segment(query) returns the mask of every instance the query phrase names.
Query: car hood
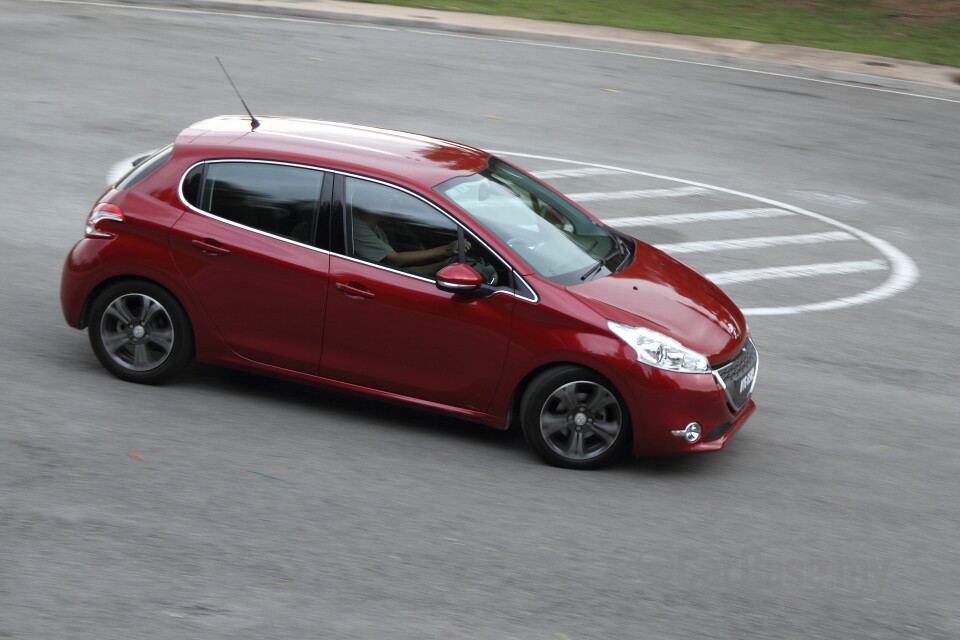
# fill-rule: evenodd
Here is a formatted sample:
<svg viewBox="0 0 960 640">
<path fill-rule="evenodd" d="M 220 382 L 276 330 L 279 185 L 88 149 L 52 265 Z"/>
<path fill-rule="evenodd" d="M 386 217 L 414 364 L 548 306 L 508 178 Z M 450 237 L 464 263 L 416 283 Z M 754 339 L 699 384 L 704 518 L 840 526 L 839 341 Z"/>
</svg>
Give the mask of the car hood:
<svg viewBox="0 0 960 640">
<path fill-rule="evenodd" d="M 742 313 L 720 288 L 696 271 L 661 251 L 638 241 L 635 260 L 622 271 L 569 287 L 568 291 L 609 320 L 632 326 L 643 326 L 660 332 L 705 355 L 714 366 L 733 359 L 742 347 L 747 333 L 746 322 Z"/>
</svg>

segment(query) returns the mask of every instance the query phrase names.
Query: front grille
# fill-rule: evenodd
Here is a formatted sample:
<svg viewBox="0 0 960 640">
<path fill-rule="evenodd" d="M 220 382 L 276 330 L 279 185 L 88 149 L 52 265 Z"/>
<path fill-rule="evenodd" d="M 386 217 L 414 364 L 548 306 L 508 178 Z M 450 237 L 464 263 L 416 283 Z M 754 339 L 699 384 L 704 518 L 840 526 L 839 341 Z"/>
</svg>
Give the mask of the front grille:
<svg viewBox="0 0 960 640">
<path fill-rule="evenodd" d="M 730 362 L 714 370 L 714 374 L 724 387 L 729 407 L 734 412 L 738 411 L 748 400 L 753 390 L 755 384 L 758 365 L 758 356 L 757 351 L 751 340 L 748 338 L 741 352 Z"/>
</svg>

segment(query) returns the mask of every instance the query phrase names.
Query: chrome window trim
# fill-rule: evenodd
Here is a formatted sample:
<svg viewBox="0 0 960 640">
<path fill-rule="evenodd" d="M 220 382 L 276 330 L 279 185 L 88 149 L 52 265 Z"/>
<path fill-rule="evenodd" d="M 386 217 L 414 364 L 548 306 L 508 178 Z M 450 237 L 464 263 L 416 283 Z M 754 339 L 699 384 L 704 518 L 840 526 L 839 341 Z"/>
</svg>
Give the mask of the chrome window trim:
<svg viewBox="0 0 960 640">
<path fill-rule="evenodd" d="M 517 298 L 529 301 L 535 304 L 539 302 L 539 296 L 535 290 L 515 269 L 511 269 L 513 277 L 516 278 L 523 287 L 532 294 L 533 298 L 532 298 L 517 293 Z"/>
<path fill-rule="evenodd" d="M 335 174 L 375 183 L 398 190 L 416 198 L 440 213 L 482 245 L 490 254 L 494 256 L 506 267 L 509 272 L 523 284 L 524 288 L 533 294 L 533 299 L 517 291 L 505 290 L 495 290 L 492 295 L 509 295 L 535 304 L 539 303 L 539 296 L 534 288 L 501 255 L 444 209 L 407 188 L 383 180 L 346 171 L 299 163 L 285 161 L 244 158 L 217 158 L 198 161 L 185 170 L 181 176 L 178 187 L 178 196 L 182 204 L 192 211 L 221 222 L 265 236 L 328 255 L 335 255 L 353 262 L 366 265 L 433 284 L 436 280 L 410 273 L 299 242 L 293 239 L 269 233 L 259 229 L 235 222 L 198 208 L 187 201 L 183 192 L 183 186 L 187 175 L 198 166 L 206 164 L 236 163 L 280 165 L 319 171 L 331 175 Z"/>
<path fill-rule="evenodd" d="M 190 166 L 181 176 L 178 187 L 178 196 L 181 203 L 190 210 L 211 219 L 219 221 L 234 227 L 250 231 L 260 235 L 275 239 L 323 254 L 330 255 L 330 251 L 311 245 L 306 244 L 287 237 L 274 234 L 252 227 L 238 223 L 203 210 L 188 202 L 183 194 L 183 186 L 186 176 L 199 165 L 221 163 L 252 163 L 282 165 L 319 171 L 327 173 L 327 171 L 319 167 L 289 162 L 246 159 L 212 159 L 197 162 Z"/>
</svg>

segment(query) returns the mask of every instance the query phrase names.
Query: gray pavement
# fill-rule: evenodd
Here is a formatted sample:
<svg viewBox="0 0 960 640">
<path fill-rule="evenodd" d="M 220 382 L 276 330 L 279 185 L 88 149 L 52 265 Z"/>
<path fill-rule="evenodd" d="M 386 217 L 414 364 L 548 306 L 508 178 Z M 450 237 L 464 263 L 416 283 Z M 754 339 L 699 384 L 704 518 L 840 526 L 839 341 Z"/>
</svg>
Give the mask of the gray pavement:
<svg viewBox="0 0 960 640">
<path fill-rule="evenodd" d="M 342 21 L 364 22 L 414 28 L 442 29 L 454 32 L 506 38 L 522 37 L 589 46 L 618 46 L 664 55 L 678 51 L 695 52 L 719 63 L 743 59 L 783 65 L 785 69 L 800 68 L 819 71 L 818 78 L 841 81 L 857 81 L 878 86 L 904 88 L 904 82 L 960 87 L 960 69 L 952 67 L 878 56 L 785 45 L 759 43 L 747 40 L 711 38 L 627 29 L 428 9 L 335 0 L 175 0 L 162 2 L 166 6 L 215 8 Z M 136 4 L 149 4 L 151 0 L 119 0 Z"/>
<path fill-rule="evenodd" d="M 876 84 L 811 81 L 815 73 L 757 74 L 771 65 L 742 58 L 707 67 L 708 54 L 678 50 L 660 56 L 598 40 L 594 46 L 371 24 L 374 20 L 278 20 L 250 9 L 176 13 L 165 3 L 134 5 L 0 0 L 0 110 L 9 120 L 0 131 L 0 310 L 0 638 L 74 640 L 303 638 L 382 640 L 728 640 L 956 640 L 960 635 L 956 590 L 960 527 L 958 406 L 960 182 L 960 89 L 915 83 L 912 90 L 878 89 Z M 597 474 L 564 471 L 541 465 L 514 434 L 283 381 L 196 365 L 174 384 L 149 388 L 115 380 L 98 365 L 83 334 L 64 325 L 58 298 L 60 270 L 113 161 L 168 142 L 188 123 L 241 108 L 213 57 L 221 56 L 254 112 L 356 122 L 429 134 L 503 152 L 571 194 L 640 192 L 662 196 L 588 201 L 589 208 L 607 219 L 760 210 L 771 216 L 623 228 L 672 249 L 704 273 L 771 275 L 770 269 L 804 267 L 795 277 L 730 283 L 724 287 L 743 307 L 798 306 L 833 299 L 842 308 L 749 317 L 762 357 L 755 416 L 723 453 L 658 460 L 640 459 Z M 892 247 L 907 256 L 917 277 L 889 296 L 850 302 L 896 278 Z M 759 238 L 789 238 L 797 243 L 746 250 L 735 246 Z M 689 252 L 704 242 L 732 242 L 729 250 Z M 602 165 L 610 172 L 562 173 Z"/>
</svg>

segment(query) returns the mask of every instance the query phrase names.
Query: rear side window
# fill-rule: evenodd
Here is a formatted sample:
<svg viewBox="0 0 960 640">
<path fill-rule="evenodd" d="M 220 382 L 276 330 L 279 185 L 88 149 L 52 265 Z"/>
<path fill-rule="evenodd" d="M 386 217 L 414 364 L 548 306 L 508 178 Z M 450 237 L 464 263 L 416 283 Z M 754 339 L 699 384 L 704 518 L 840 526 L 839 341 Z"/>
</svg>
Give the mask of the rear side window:
<svg viewBox="0 0 960 640">
<path fill-rule="evenodd" d="M 115 188 L 119 190 L 129 189 L 150 175 L 169 160 L 172 155 L 173 150 L 173 146 L 169 145 L 144 159 L 137 164 L 122 178 L 118 182 Z"/>
<path fill-rule="evenodd" d="M 183 184 L 183 196 L 189 203 L 201 210 L 229 221 L 261 231 L 311 245 L 315 236 L 320 196 L 324 178 L 324 172 L 303 167 L 263 162 L 212 162 L 193 169 L 185 178 Z"/>
</svg>

